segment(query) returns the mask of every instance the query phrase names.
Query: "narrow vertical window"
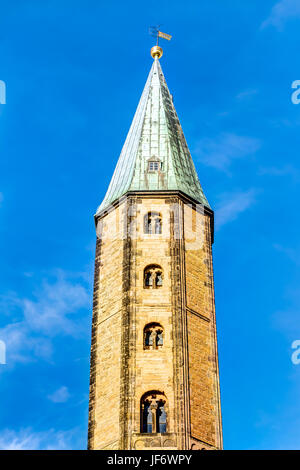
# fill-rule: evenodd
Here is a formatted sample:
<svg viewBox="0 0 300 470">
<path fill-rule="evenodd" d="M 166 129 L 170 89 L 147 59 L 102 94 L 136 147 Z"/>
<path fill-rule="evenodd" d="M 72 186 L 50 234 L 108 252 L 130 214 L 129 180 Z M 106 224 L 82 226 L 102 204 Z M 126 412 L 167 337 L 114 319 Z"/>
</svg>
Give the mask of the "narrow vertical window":
<svg viewBox="0 0 300 470">
<path fill-rule="evenodd" d="M 156 217 L 155 220 L 155 234 L 161 234 L 161 217 Z"/>
<path fill-rule="evenodd" d="M 143 407 L 142 432 L 147 433 L 152 433 L 152 415 L 150 407 L 150 402 L 147 400 L 146 399 L 142 405 Z"/>
<path fill-rule="evenodd" d="M 151 266 L 147 266 L 144 270 L 144 287 L 147 288 L 158 288 L 162 287 L 163 283 L 163 278 L 162 269 L 160 266 L 156 265 L 149 265 Z"/>
<path fill-rule="evenodd" d="M 165 433 L 166 431 L 166 415 L 164 403 L 161 399 L 157 407 L 157 429 L 159 433 Z"/>
<path fill-rule="evenodd" d="M 147 234 L 161 234 L 162 232 L 162 218 L 160 214 L 156 212 L 148 212 L 144 217 L 144 232 Z"/>
<path fill-rule="evenodd" d="M 166 399 L 163 393 L 154 391 L 145 393 L 141 400 L 141 433 L 167 433 L 167 420 Z"/>
<path fill-rule="evenodd" d="M 143 336 L 144 334 L 144 349 L 160 349 L 163 345 L 163 329 L 161 325 L 157 323 L 150 323 L 145 326 Z"/>
<path fill-rule="evenodd" d="M 152 273 L 149 271 L 148 270 L 145 274 L 145 287 L 151 287 L 153 283 L 152 280 Z"/>
<path fill-rule="evenodd" d="M 159 347 L 163 346 L 163 331 L 161 330 L 157 330 L 156 335 L 156 346 Z"/>
<path fill-rule="evenodd" d="M 155 279 L 155 283 L 156 287 L 161 287 L 162 285 L 162 272 L 158 271 L 156 273 Z"/>
<path fill-rule="evenodd" d="M 147 329 L 145 332 L 145 346 L 151 348 L 149 347 L 153 346 L 153 340 L 152 331 L 151 329 Z"/>
</svg>

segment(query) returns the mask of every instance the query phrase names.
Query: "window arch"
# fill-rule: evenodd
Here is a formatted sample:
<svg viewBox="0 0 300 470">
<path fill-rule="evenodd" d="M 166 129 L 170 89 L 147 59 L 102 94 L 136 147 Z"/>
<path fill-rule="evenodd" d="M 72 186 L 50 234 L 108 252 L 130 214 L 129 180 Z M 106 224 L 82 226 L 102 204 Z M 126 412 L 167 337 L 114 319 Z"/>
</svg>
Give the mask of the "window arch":
<svg viewBox="0 0 300 470">
<path fill-rule="evenodd" d="M 167 433 L 167 403 L 166 398 L 164 394 L 158 391 L 151 391 L 144 394 L 141 399 L 141 433 Z"/>
<path fill-rule="evenodd" d="M 153 289 L 162 287 L 163 281 L 163 273 L 162 268 L 158 265 L 148 265 L 144 270 L 144 288 L 153 288 Z"/>
<path fill-rule="evenodd" d="M 158 323 L 153 323 L 155 322 L 147 324 L 144 328 L 143 336 L 144 338 L 144 349 L 159 349 L 163 346 L 164 342 L 164 334 L 163 327 Z"/>
<path fill-rule="evenodd" d="M 148 212 L 144 217 L 144 233 L 149 234 L 161 234 L 162 232 L 162 218 L 160 213 L 156 212 Z"/>
</svg>

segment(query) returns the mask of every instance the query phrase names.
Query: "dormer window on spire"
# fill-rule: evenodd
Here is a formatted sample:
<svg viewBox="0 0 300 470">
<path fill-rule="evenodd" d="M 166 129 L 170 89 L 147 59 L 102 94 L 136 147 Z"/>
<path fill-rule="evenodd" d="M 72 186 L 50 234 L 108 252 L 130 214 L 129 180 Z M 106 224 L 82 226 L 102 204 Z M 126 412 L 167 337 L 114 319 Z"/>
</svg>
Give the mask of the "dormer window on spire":
<svg viewBox="0 0 300 470">
<path fill-rule="evenodd" d="M 160 162 L 156 161 L 151 161 L 149 162 L 148 163 L 148 171 L 154 172 L 158 171 L 161 167 L 161 166 Z"/>
<path fill-rule="evenodd" d="M 157 172 L 160 170 L 162 170 L 162 163 L 159 158 L 158 158 L 154 156 L 152 158 L 148 160 L 148 172 Z"/>
</svg>

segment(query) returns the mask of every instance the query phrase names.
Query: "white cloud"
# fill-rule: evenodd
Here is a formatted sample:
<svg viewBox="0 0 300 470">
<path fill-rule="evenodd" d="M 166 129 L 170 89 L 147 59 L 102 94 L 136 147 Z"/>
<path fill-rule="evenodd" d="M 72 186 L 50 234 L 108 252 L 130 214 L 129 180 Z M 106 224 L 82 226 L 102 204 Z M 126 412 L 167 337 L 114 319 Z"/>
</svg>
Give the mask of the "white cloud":
<svg viewBox="0 0 300 470">
<path fill-rule="evenodd" d="M 300 265 L 300 249 L 297 249 L 284 246 L 280 245 L 281 244 L 274 243 L 273 246 L 277 251 L 282 253 L 286 255 L 289 259 L 297 265 Z"/>
<path fill-rule="evenodd" d="M 70 334 L 76 334 L 76 325 L 71 317 L 79 308 L 86 307 L 89 303 L 89 299 L 87 291 L 81 284 L 75 283 L 65 280 L 61 272 L 56 282 L 52 283 L 44 281 L 40 291 L 36 293 L 36 298 L 33 300 L 25 298 L 21 301 L 26 322 L 33 330 L 37 330 L 50 336 L 56 335 L 58 331 Z"/>
<path fill-rule="evenodd" d="M 300 340 L 300 324 L 299 320 L 300 298 L 300 288 L 297 286 L 290 286 L 287 288 L 285 288 L 285 292 L 284 296 L 286 300 L 286 307 L 280 310 L 275 311 L 272 315 L 272 325 L 275 329 L 279 331 L 289 340 L 291 345 L 294 340 Z M 290 345 L 290 356 L 292 355 L 293 351 Z M 300 366 L 297 366 L 299 371 L 300 373 Z"/>
<path fill-rule="evenodd" d="M 221 200 L 217 206 L 215 213 L 216 223 L 216 230 L 220 229 L 224 225 L 234 220 L 243 212 L 256 202 L 257 189 L 251 189 L 247 191 L 242 191 L 231 193 L 226 193 L 221 196 Z"/>
<path fill-rule="evenodd" d="M 243 100 L 251 97 L 257 94 L 258 92 L 258 90 L 254 89 L 247 89 L 249 90 L 245 90 L 237 94 L 236 99 L 239 100 Z"/>
<path fill-rule="evenodd" d="M 40 336 L 33 332 L 25 321 L 11 323 L 0 330 L 0 339 L 5 342 L 6 348 L 6 360 L 7 366 L 12 366 L 14 363 L 19 362 L 24 363 L 29 362 L 37 358 L 48 359 L 52 356 L 52 345 L 50 340 L 44 336 Z"/>
<path fill-rule="evenodd" d="M 0 450 L 63 450 L 72 448 L 71 441 L 78 429 L 74 429 L 69 431 L 56 431 L 53 429 L 41 432 L 35 432 L 30 428 L 24 428 L 17 432 L 13 430 L 7 429 L 1 430 L 0 435 Z"/>
<path fill-rule="evenodd" d="M 81 308 L 89 308 L 90 298 L 86 287 L 78 281 L 67 279 L 66 274 L 61 271 L 57 271 L 55 281 L 44 280 L 37 291 L 29 298 L 20 298 L 14 293 L 1 297 L 0 302 L 1 311 L 8 315 L 9 310 L 14 321 L 0 329 L 0 339 L 5 342 L 7 354 L 7 366 L 11 365 L 16 362 L 28 362 L 37 358 L 49 359 L 52 354 L 52 337 L 63 334 L 77 337 L 81 332 L 80 323 L 76 315 Z"/>
<path fill-rule="evenodd" d="M 271 11 L 270 16 L 261 24 L 261 29 L 271 26 L 275 27 L 277 30 L 282 31 L 286 22 L 292 18 L 300 18 L 300 4 L 299 0 L 282 0 L 275 4 Z"/>
<path fill-rule="evenodd" d="M 55 403 L 64 403 L 69 400 L 70 395 L 67 387 L 66 386 L 62 386 L 51 394 L 46 397 L 51 401 Z"/>
<path fill-rule="evenodd" d="M 300 438 L 299 434 L 300 420 L 300 414 L 298 402 L 300 383 L 299 365 L 293 366 L 287 354 L 286 360 L 290 362 L 289 374 L 285 377 L 282 376 L 284 391 L 277 394 L 277 404 L 275 408 L 269 408 L 267 411 L 263 410 L 258 410 L 257 414 L 258 418 L 255 424 L 257 428 L 260 428 L 259 432 L 260 436 L 258 449 L 263 449 L 290 450 L 300 449 Z M 272 360 L 268 366 L 272 367 Z M 280 368 L 276 374 L 281 373 Z M 291 349 L 288 353 L 292 353 Z"/>
<path fill-rule="evenodd" d="M 274 327 L 282 333 L 283 332 L 291 341 L 300 339 L 299 311 L 299 305 L 279 311 L 275 312 L 272 317 L 272 323 Z M 299 295 L 300 293 L 298 290 L 297 294 Z M 293 352 L 291 349 L 291 354 Z"/>
<path fill-rule="evenodd" d="M 281 176 L 291 176 L 295 179 L 298 180 L 300 176 L 300 174 L 299 170 L 291 165 L 286 165 L 282 167 L 274 167 L 276 166 L 268 167 L 260 167 L 258 173 L 260 175 Z"/>
<path fill-rule="evenodd" d="M 197 143 L 194 153 L 198 156 L 201 162 L 207 165 L 226 172 L 234 160 L 240 159 L 255 153 L 260 147 L 260 142 L 258 139 L 250 137 L 240 136 L 233 133 L 222 133 L 215 138 L 204 138 Z"/>
<path fill-rule="evenodd" d="M 24 276 L 29 278 L 33 277 L 33 273 L 31 272 L 24 272 Z"/>
</svg>

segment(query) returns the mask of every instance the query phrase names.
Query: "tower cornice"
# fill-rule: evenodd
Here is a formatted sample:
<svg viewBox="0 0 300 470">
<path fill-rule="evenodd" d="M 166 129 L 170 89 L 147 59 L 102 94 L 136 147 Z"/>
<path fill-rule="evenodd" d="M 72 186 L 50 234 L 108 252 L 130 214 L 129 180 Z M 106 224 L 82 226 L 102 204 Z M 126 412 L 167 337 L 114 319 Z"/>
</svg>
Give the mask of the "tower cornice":
<svg viewBox="0 0 300 470">
<path fill-rule="evenodd" d="M 211 220 L 211 243 L 214 244 L 214 212 L 209 206 L 209 208 L 200 203 L 196 199 L 191 197 L 187 195 L 181 191 L 176 190 L 172 190 L 150 191 L 145 190 L 143 191 L 129 191 L 121 197 L 102 210 L 101 212 L 97 212 L 94 216 L 95 224 L 96 228 L 99 220 L 114 210 L 127 199 L 133 197 L 139 197 L 152 199 L 154 198 L 177 197 L 186 204 L 192 205 L 198 211 L 204 214 L 209 216 Z"/>
</svg>

